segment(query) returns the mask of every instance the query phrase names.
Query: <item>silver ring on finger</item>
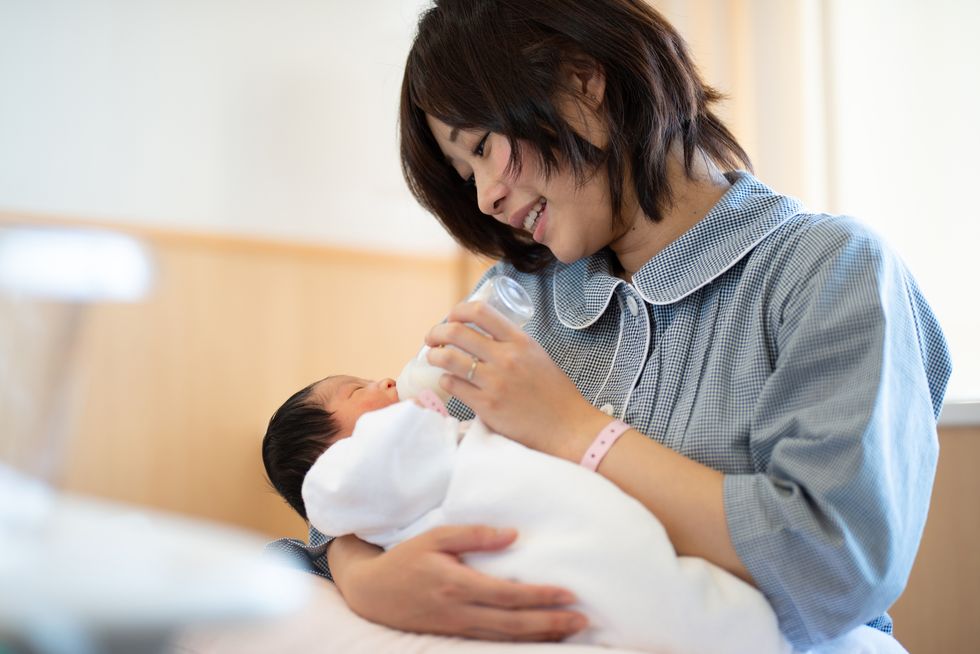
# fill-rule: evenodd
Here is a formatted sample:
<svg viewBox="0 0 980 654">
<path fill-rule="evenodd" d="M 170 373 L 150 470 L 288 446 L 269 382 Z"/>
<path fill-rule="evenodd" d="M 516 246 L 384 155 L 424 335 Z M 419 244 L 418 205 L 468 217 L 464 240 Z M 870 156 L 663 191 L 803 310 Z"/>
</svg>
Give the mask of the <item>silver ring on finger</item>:
<svg viewBox="0 0 980 654">
<path fill-rule="evenodd" d="M 479 360 L 478 358 L 474 356 L 470 367 L 466 375 L 466 379 L 468 382 L 472 382 Z"/>
</svg>

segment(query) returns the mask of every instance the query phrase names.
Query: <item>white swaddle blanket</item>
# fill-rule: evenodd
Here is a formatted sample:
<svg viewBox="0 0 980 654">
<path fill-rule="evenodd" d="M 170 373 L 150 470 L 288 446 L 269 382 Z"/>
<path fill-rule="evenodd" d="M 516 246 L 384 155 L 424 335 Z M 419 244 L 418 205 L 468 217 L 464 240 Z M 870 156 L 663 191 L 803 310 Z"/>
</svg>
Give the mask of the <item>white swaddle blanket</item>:
<svg viewBox="0 0 980 654">
<path fill-rule="evenodd" d="M 660 522 L 644 507 L 605 478 L 566 461 L 530 449 L 490 431 L 478 420 L 466 424 L 406 401 L 361 416 L 351 437 L 337 442 L 317 460 L 304 481 L 303 497 L 311 524 L 329 536 L 352 534 L 386 549 L 436 526 L 448 524 L 482 524 L 518 530 L 516 543 L 501 552 L 467 554 L 464 559 L 469 566 L 496 577 L 566 588 L 578 597 L 576 608 L 589 617 L 589 628 L 569 640 L 665 654 L 786 654 L 794 651 L 778 631 L 776 616 L 760 591 L 704 559 L 677 556 Z M 859 627 L 837 642 L 818 648 L 819 654 L 905 651 L 893 639 L 869 627 Z"/>
</svg>

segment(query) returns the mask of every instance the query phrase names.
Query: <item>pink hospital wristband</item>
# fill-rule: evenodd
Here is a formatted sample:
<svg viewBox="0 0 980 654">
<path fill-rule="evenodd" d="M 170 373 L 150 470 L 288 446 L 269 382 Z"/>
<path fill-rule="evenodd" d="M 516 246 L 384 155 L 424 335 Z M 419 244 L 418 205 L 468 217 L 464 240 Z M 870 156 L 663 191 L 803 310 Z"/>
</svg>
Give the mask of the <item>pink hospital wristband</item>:
<svg viewBox="0 0 980 654">
<path fill-rule="evenodd" d="M 622 435 L 626 431 L 631 427 L 622 421 L 617 419 L 612 421 L 601 430 L 584 455 L 579 464 L 591 471 L 596 471 L 598 466 L 609 450 Z"/>
</svg>

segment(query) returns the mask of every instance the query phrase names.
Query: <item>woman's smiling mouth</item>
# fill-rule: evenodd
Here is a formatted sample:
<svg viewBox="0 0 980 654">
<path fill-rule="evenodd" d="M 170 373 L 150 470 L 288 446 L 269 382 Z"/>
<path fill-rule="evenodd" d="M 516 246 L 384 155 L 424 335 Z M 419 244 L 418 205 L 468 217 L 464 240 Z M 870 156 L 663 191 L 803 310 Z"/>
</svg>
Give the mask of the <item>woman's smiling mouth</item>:
<svg viewBox="0 0 980 654">
<path fill-rule="evenodd" d="M 538 201 L 531 209 L 524 218 L 522 224 L 523 229 L 528 232 L 533 234 L 535 226 L 547 203 L 546 199 L 542 197 Z"/>
</svg>

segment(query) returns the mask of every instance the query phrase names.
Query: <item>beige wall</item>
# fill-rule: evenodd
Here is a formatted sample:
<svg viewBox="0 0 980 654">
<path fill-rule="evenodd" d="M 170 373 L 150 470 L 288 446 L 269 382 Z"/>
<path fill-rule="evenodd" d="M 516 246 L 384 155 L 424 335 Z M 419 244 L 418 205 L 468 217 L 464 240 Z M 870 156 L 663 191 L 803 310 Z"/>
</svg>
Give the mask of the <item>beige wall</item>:
<svg viewBox="0 0 980 654">
<path fill-rule="evenodd" d="M 298 245 L 136 230 L 152 248 L 160 274 L 153 294 L 142 303 L 94 306 L 78 312 L 62 306 L 0 301 L 0 355 L 24 374 L 6 378 L 0 404 L 5 443 L 0 454 L 12 452 L 11 434 L 38 433 L 39 425 L 17 409 L 33 393 L 42 404 L 74 399 L 63 423 L 71 437 L 60 481 L 65 488 L 231 523 L 272 536 L 304 536 L 304 526 L 265 484 L 258 447 L 268 416 L 292 391 L 328 373 L 344 371 L 371 377 L 396 374 L 401 364 L 414 354 L 426 329 L 457 299 L 462 298 L 486 264 L 463 258 L 413 258 Z M 893 609 L 898 636 L 913 654 L 967 652 L 980 638 L 974 617 L 979 612 L 980 545 L 980 479 L 971 469 L 980 456 L 980 429 L 942 429 L 942 452 L 929 523 L 908 589 Z M 46 356 L 45 346 L 67 352 L 67 366 Z M 68 339 L 63 328 L 74 319 L 79 327 Z M 63 380 L 61 399 L 49 394 Z M 23 219 L 0 215 L 0 224 Z"/>
</svg>

